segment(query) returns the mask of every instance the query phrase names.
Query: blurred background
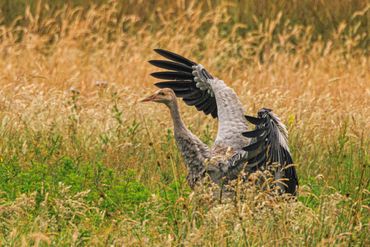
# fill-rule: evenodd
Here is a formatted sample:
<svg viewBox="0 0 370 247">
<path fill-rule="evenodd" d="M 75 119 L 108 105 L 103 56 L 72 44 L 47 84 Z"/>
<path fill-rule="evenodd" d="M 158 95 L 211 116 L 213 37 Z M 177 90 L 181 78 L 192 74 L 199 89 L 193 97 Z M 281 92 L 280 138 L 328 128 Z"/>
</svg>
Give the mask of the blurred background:
<svg viewBox="0 0 370 247">
<path fill-rule="evenodd" d="M 108 2 L 117 6 L 115 16 L 117 20 L 116 24 L 121 23 L 120 20 L 126 16 L 131 15 L 138 18 L 138 25 L 150 25 L 153 30 L 161 29 L 160 22 L 157 21 L 161 15 L 171 12 L 174 16 L 178 16 L 188 8 L 188 6 L 195 5 L 201 6 L 202 11 L 206 13 L 222 6 L 229 15 L 230 19 L 225 23 L 223 27 L 225 34 L 236 23 L 245 25 L 237 31 L 242 35 L 246 32 L 258 29 L 258 23 L 264 20 L 273 19 L 281 15 L 281 22 L 283 23 L 288 20 L 293 24 L 308 26 L 312 26 L 315 38 L 321 37 L 327 39 L 342 24 L 359 23 L 358 32 L 369 32 L 369 23 L 370 15 L 366 8 L 369 3 L 367 0 L 342 0 L 338 1 L 324 0 L 239 0 L 235 1 L 225 0 L 206 0 L 202 1 L 182 0 L 173 1 L 169 0 L 127 0 L 119 1 L 97 0 L 11 0 L 0 0 L 1 18 L 1 23 L 6 24 L 10 24 L 15 22 L 19 25 L 28 25 L 29 19 L 22 17 L 26 10 L 33 14 L 37 13 L 39 20 L 51 16 L 62 8 L 71 8 L 78 7 L 84 10 L 84 12 L 92 6 L 100 6 Z M 360 43 L 361 47 L 364 48 L 370 44 Z"/>
<path fill-rule="evenodd" d="M 212 0 L 203 1 L 163 0 L 83 1 L 79 0 L 0 0 L 0 245 L 19 246 L 33 245 L 72 246 L 264 246 L 369 246 L 370 198 L 370 86 L 369 35 L 370 3 L 365 0 L 247 0 L 232 1 Z M 209 192 L 192 193 L 186 182 L 187 170 L 175 143 L 168 109 L 161 105 L 139 104 L 138 100 L 154 92 L 156 80 L 149 75 L 157 70 L 146 61 L 160 57 L 152 51 L 156 48 L 171 50 L 205 66 L 212 75 L 222 79 L 237 92 L 247 115 L 254 115 L 263 107 L 271 108 L 288 127 L 289 143 L 300 181 L 299 197 L 295 202 L 281 200 L 250 187 L 244 195 L 246 200 L 220 204 L 212 202 Z M 217 122 L 179 100 L 182 118 L 187 127 L 208 144 L 212 144 L 217 131 Z"/>
</svg>

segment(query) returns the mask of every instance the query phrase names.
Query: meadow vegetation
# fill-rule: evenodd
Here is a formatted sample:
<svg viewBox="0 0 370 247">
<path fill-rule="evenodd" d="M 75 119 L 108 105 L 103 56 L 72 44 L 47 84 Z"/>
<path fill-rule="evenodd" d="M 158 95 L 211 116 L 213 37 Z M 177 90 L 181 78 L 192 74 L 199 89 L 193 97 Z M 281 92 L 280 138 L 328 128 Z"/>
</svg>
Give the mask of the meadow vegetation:
<svg viewBox="0 0 370 247">
<path fill-rule="evenodd" d="M 316 20 L 326 20 L 331 1 L 303 1 L 308 8 L 319 2 L 327 8 L 318 8 L 318 12 L 295 17 L 288 5 L 273 7 L 274 1 L 264 7 L 253 1 L 239 1 L 242 7 L 222 1 L 174 1 L 168 8 L 164 0 L 153 8 L 153 3 L 126 1 L 127 5 L 113 1 L 99 5 L 53 6 L 41 1 L 31 1 L 31 7 L 26 7 L 19 17 L 10 17 L 3 13 L 3 23 L 0 28 L 0 244 L 6 246 L 60 246 L 147 246 L 178 246 L 272 246 L 278 245 L 299 246 L 365 246 L 370 244 L 370 156 L 370 100 L 369 25 L 370 5 L 365 1 L 353 1 L 353 9 L 343 7 L 333 12 L 332 22 L 320 27 Z M 299 195 L 296 202 L 274 197 L 247 184 L 236 183 L 238 194 L 234 200 L 219 202 L 212 197 L 212 187 L 200 187 L 194 194 L 185 183 L 186 169 L 174 142 L 171 119 L 165 107 L 152 104 L 139 104 L 138 100 L 156 90 L 149 75 L 154 69 L 145 61 L 156 58 L 153 48 L 168 49 L 198 61 L 236 90 L 248 114 L 253 115 L 262 107 L 272 108 L 288 126 L 290 146 L 300 179 Z M 188 127 L 206 143 L 212 143 L 217 130 L 217 122 L 180 103 L 181 112 Z M 275 9 L 268 14 L 246 16 L 265 8 Z M 245 14 L 241 9 L 251 10 Z"/>
</svg>

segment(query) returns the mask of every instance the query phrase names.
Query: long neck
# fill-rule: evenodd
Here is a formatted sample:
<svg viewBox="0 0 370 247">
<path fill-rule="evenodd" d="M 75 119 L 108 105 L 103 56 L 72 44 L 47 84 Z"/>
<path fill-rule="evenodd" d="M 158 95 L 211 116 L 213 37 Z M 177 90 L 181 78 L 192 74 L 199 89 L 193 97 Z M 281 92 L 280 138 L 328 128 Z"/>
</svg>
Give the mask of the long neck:
<svg viewBox="0 0 370 247">
<path fill-rule="evenodd" d="M 183 156 L 189 172 L 187 179 L 189 184 L 192 189 L 196 182 L 201 178 L 204 171 L 204 167 L 203 163 L 205 159 L 210 157 L 210 153 L 207 145 L 204 144 L 199 138 L 194 135 L 188 130 L 184 124 L 181 119 L 177 102 L 174 101 L 167 105 L 169 107 L 174 126 L 174 133 L 176 142 L 179 149 Z"/>
<path fill-rule="evenodd" d="M 186 157 L 189 153 L 189 150 L 196 152 L 199 152 L 199 159 L 203 160 L 205 158 L 209 156 L 209 150 L 208 146 L 201 141 L 198 137 L 191 133 L 190 129 L 187 129 L 181 118 L 179 111 L 178 105 L 176 101 L 173 101 L 172 104 L 166 105 L 169 107 L 174 126 L 175 137 L 178 145 L 183 153 L 186 149 L 188 151 L 182 154 Z"/>
<path fill-rule="evenodd" d="M 175 133 L 177 131 L 183 130 L 187 130 L 187 129 L 184 124 L 182 120 L 179 112 L 179 108 L 176 100 L 172 102 L 168 106 L 168 107 L 170 110 L 171 116 L 173 121 Z"/>
</svg>

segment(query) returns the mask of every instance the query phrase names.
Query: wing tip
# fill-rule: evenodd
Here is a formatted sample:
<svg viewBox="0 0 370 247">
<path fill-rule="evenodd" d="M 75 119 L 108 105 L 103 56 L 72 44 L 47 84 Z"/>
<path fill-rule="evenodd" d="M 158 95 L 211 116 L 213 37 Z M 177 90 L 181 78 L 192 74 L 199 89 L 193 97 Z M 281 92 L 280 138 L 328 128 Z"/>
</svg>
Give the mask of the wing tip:
<svg viewBox="0 0 370 247">
<path fill-rule="evenodd" d="M 154 73 L 150 73 L 150 77 L 151 76 L 155 78 L 157 78 L 156 75 L 157 72 L 152 72 Z"/>
<path fill-rule="evenodd" d="M 156 51 L 154 52 L 158 53 L 162 51 L 165 51 L 163 49 L 159 48 L 154 48 L 153 51 Z"/>
<path fill-rule="evenodd" d="M 150 64 L 155 66 L 156 61 L 159 61 L 157 60 L 148 60 L 147 62 Z"/>
<path fill-rule="evenodd" d="M 245 115 L 244 117 L 245 117 L 247 121 L 255 125 L 261 125 L 259 124 L 263 123 L 264 120 L 262 118 L 258 117 L 257 118 L 252 116 Z"/>
<path fill-rule="evenodd" d="M 159 48 L 155 48 L 154 50 L 153 48 L 153 51 L 162 56 L 165 56 L 172 53 L 171 51 L 170 53 L 170 51 Z"/>
<path fill-rule="evenodd" d="M 164 86 L 162 82 L 158 82 L 153 84 L 155 85 L 155 86 L 159 88 L 165 88 L 165 84 Z"/>
<path fill-rule="evenodd" d="M 166 50 L 158 48 L 154 49 L 154 51 L 160 55 L 167 58 L 168 59 L 174 61 L 190 66 L 196 65 L 196 63 L 192 61 L 187 58 L 183 57 L 183 56 L 173 52 Z"/>
</svg>

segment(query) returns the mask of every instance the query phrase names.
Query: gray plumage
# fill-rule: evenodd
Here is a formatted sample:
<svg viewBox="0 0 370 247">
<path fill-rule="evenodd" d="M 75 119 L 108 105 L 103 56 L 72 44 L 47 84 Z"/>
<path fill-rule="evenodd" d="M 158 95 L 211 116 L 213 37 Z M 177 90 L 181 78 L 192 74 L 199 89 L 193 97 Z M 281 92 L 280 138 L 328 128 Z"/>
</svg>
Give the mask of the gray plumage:
<svg viewBox="0 0 370 247">
<path fill-rule="evenodd" d="M 156 72 L 151 74 L 156 78 L 167 80 L 154 84 L 162 89 L 143 101 L 153 101 L 166 104 L 170 110 L 174 125 L 174 133 L 177 145 L 183 156 L 188 169 L 188 182 L 191 188 L 207 173 L 215 183 L 222 184 L 236 178 L 242 170 L 249 174 L 258 170 L 270 167 L 275 163 L 280 164 L 279 168 L 275 170 L 274 175 L 276 179 L 284 179 L 287 180 L 278 184 L 282 191 L 295 194 L 298 184 L 298 180 L 294 166 L 288 166 L 293 164 L 288 145 L 288 137 L 286 127 L 271 110 L 263 108 L 259 111 L 257 117 L 245 116 L 243 107 L 235 92 L 222 81 L 209 74 L 203 66 L 172 52 L 156 49 L 157 53 L 171 60 L 150 60 L 151 64 L 170 71 Z M 218 118 L 218 128 L 216 140 L 211 148 L 206 145 L 187 129 L 181 119 L 178 108 L 176 96 L 182 98 L 187 105 L 195 106 L 199 111 L 203 111 L 206 115 L 211 114 L 213 118 Z M 248 131 L 247 120 L 256 126 L 256 130 Z"/>
<path fill-rule="evenodd" d="M 188 175 L 187 180 L 190 187 L 193 188 L 196 183 L 203 175 L 205 170 L 204 165 L 205 160 L 211 158 L 209 147 L 205 144 L 196 136 L 187 129 L 182 120 L 179 112 L 178 105 L 176 100 L 175 100 L 168 103 L 167 106 L 169 107 L 174 126 L 174 134 L 177 145 L 184 158 L 189 172 Z"/>
</svg>

